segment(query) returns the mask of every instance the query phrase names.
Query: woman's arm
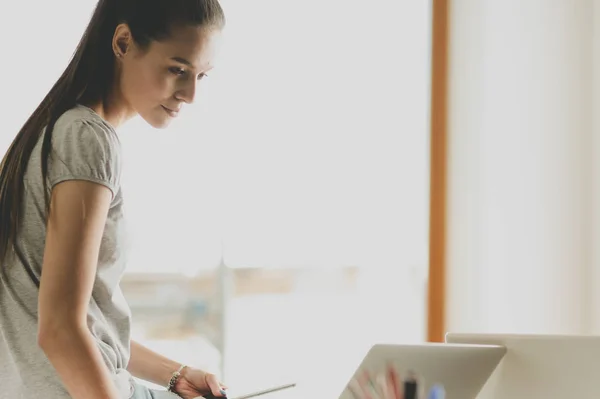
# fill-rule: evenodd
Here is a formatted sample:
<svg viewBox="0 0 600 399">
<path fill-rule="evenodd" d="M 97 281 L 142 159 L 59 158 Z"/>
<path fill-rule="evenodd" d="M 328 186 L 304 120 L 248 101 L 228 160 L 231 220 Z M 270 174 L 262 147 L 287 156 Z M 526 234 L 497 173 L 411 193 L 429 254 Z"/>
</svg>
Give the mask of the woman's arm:
<svg viewBox="0 0 600 399">
<path fill-rule="evenodd" d="M 167 358 L 153 351 L 134 341 L 131 341 L 131 356 L 128 371 L 136 377 L 163 386 L 167 386 L 174 372 L 180 370 L 181 364 Z M 191 399 L 210 394 L 215 397 L 224 397 L 226 386 L 222 384 L 214 374 L 208 373 L 198 369 L 185 367 L 181 372 L 181 375 L 177 381 L 174 388 L 178 395 L 185 399 Z"/>
<path fill-rule="evenodd" d="M 39 322 L 38 343 L 59 375 L 71 397 L 75 399 L 118 399 L 119 395 L 106 366 L 87 326 L 87 311 L 95 278 L 100 244 L 112 196 L 110 189 L 101 185 L 84 181 L 68 181 L 56 185 L 52 192 L 39 297 Z"/>
<path fill-rule="evenodd" d="M 167 386 L 172 376 L 182 365 L 157 353 L 134 341 L 131 341 L 131 352 L 130 361 L 128 367 L 128 371 L 137 378 L 165 387 Z"/>
</svg>

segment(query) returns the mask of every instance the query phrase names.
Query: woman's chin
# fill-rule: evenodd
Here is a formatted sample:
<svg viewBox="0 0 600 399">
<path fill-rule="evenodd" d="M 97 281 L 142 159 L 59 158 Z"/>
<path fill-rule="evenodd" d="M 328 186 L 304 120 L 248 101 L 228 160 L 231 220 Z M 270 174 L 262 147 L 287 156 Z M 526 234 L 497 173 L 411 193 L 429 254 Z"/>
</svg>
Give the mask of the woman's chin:
<svg viewBox="0 0 600 399">
<path fill-rule="evenodd" d="M 149 125 L 156 129 L 163 129 L 167 128 L 170 124 L 172 122 L 173 118 L 165 114 L 164 116 L 162 115 L 157 115 L 153 114 L 155 115 L 143 116 L 145 115 L 140 115 Z"/>
<path fill-rule="evenodd" d="M 170 125 L 171 121 L 172 120 L 167 120 L 163 121 L 151 123 L 150 124 L 151 126 L 156 129 L 165 129 Z"/>
</svg>

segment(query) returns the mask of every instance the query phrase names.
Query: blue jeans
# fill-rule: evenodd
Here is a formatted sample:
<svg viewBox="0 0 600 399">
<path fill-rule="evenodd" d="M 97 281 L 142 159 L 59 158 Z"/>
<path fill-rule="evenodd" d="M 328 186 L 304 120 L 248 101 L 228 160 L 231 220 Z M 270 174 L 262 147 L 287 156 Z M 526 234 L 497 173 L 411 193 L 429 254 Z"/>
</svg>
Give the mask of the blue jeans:
<svg viewBox="0 0 600 399">
<path fill-rule="evenodd" d="M 155 390 L 147 388 L 147 387 L 136 382 L 134 385 L 134 393 L 131 399 L 180 399 L 179 395 L 163 390 Z"/>
</svg>

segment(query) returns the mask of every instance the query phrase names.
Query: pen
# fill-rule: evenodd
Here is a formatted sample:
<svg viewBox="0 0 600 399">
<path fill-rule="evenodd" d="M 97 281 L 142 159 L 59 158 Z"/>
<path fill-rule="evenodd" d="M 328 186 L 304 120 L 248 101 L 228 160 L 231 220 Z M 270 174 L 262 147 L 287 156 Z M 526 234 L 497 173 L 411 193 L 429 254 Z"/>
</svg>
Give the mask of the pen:
<svg viewBox="0 0 600 399">
<path fill-rule="evenodd" d="M 443 386 L 438 384 L 436 384 L 431 388 L 429 392 L 428 399 L 445 399 L 445 391 Z"/>
<path fill-rule="evenodd" d="M 375 385 L 374 385 L 371 377 L 367 371 L 365 370 L 359 378 L 359 383 L 362 389 L 366 396 L 366 399 L 381 399 L 379 394 L 376 389 Z"/>
<path fill-rule="evenodd" d="M 355 387 L 354 389 L 352 382 L 348 385 L 348 389 L 354 399 L 363 399 L 363 395 L 356 391 Z"/>
<path fill-rule="evenodd" d="M 413 373 L 409 373 L 405 380 L 404 381 L 404 399 L 417 399 L 417 381 Z"/>
<path fill-rule="evenodd" d="M 370 395 L 372 399 L 385 399 L 383 398 L 382 398 L 381 394 L 377 388 L 377 387 L 373 381 L 371 380 L 369 380 L 368 387 Z"/>
<path fill-rule="evenodd" d="M 382 399 L 396 399 L 391 396 L 386 377 L 384 374 L 379 374 L 377 377 L 377 384 L 379 388 L 378 391 L 380 392 Z"/>
<path fill-rule="evenodd" d="M 399 377 L 394 367 L 390 363 L 388 366 L 388 371 L 387 375 L 389 391 L 390 395 L 390 399 L 403 399 L 401 394 L 400 389 Z"/>
<path fill-rule="evenodd" d="M 365 376 L 372 398 L 377 399 L 385 399 L 385 398 L 381 389 L 377 381 L 377 377 L 375 375 L 374 377 L 370 376 L 367 372 L 365 372 Z"/>
</svg>

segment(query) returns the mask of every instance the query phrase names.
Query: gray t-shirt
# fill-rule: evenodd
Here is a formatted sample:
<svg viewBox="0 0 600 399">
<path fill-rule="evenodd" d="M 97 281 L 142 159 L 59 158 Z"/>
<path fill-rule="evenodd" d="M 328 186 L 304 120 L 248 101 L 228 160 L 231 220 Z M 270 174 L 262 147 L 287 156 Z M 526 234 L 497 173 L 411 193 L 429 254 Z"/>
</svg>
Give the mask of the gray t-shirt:
<svg viewBox="0 0 600 399">
<path fill-rule="evenodd" d="M 127 242 L 123 216 L 123 199 L 120 183 L 122 164 L 120 143 L 114 129 L 91 109 L 79 105 L 63 114 L 58 120 L 52 133 L 52 150 L 50 155 L 47 181 L 49 191 L 58 183 L 70 180 L 86 180 L 106 186 L 114 193 L 102 239 L 97 268 L 97 273 L 90 302 L 87 320 L 88 326 L 123 398 L 128 398 L 132 390 L 131 376 L 126 370 L 130 354 L 130 311 L 119 285 L 126 263 Z M 25 176 L 23 210 L 17 246 L 0 269 L 0 373 L 1 379 L 0 398 L 26 398 L 65 399 L 69 396 L 56 372 L 37 344 L 38 304 L 38 286 L 42 269 L 47 217 L 41 170 L 41 149 L 42 139 L 40 139 L 31 156 Z"/>
</svg>

